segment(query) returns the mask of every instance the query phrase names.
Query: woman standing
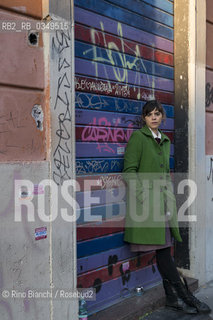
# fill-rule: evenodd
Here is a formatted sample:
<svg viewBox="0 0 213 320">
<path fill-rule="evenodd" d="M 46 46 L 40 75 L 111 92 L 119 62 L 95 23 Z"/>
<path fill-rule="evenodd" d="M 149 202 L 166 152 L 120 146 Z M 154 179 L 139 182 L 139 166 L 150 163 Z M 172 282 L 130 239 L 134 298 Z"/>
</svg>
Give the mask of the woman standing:
<svg viewBox="0 0 213 320">
<path fill-rule="evenodd" d="M 127 210 L 124 240 L 130 243 L 131 247 L 131 251 L 139 251 L 144 252 L 152 250 L 156 250 L 156 258 L 157 266 L 163 280 L 163 284 L 166 296 L 166 306 L 176 309 L 182 310 L 186 313 L 208 313 L 212 310 L 204 303 L 195 298 L 188 289 L 187 284 L 182 282 L 170 252 L 172 243 L 171 239 L 172 235 L 177 241 L 182 241 L 179 231 L 177 217 L 176 203 L 171 184 L 169 163 L 170 151 L 170 139 L 158 129 L 165 117 L 165 113 L 160 103 L 156 100 L 150 100 L 143 106 L 142 119 L 145 125 L 139 130 L 133 132 L 127 145 L 124 160 L 124 177 L 128 184 L 128 193 Z"/>
</svg>

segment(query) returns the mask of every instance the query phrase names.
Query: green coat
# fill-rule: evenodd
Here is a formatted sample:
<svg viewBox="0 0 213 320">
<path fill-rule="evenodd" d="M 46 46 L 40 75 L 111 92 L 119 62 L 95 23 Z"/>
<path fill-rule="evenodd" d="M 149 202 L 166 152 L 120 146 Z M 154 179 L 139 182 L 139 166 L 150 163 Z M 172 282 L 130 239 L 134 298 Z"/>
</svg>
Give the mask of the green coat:
<svg viewBox="0 0 213 320">
<path fill-rule="evenodd" d="M 172 234 L 177 241 L 182 241 L 179 231 L 177 217 L 176 201 L 173 192 L 170 174 L 169 162 L 170 152 L 170 141 L 168 137 L 161 132 L 161 140 L 160 145 L 156 142 L 149 128 L 145 126 L 141 129 L 133 132 L 128 142 L 124 158 L 124 178 L 128 184 L 127 201 L 127 209 L 125 223 L 125 233 L 124 240 L 131 243 L 140 244 L 165 244 L 165 217 L 167 217 Z"/>
</svg>

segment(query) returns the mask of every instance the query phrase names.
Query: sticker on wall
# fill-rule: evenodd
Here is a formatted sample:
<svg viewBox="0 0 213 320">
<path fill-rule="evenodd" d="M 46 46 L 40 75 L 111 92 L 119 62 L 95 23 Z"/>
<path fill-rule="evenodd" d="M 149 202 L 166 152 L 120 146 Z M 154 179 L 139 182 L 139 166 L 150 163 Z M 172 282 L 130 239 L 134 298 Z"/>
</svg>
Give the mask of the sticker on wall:
<svg viewBox="0 0 213 320">
<path fill-rule="evenodd" d="M 35 195 L 44 194 L 44 189 L 43 185 L 37 184 L 36 185 L 35 183 L 34 188 L 33 194 Z"/>
<path fill-rule="evenodd" d="M 37 240 L 46 239 L 47 237 L 47 227 L 39 227 L 41 228 L 36 228 L 35 231 L 35 240 Z"/>
<path fill-rule="evenodd" d="M 120 124 L 121 123 L 121 119 L 119 118 L 113 118 L 112 120 L 113 124 Z"/>
<path fill-rule="evenodd" d="M 19 192 L 19 199 L 24 200 L 29 200 L 31 196 L 31 195 L 27 187 L 28 186 L 22 186 Z"/>
<path fill-rule="evenodd" d="M 129 261 L 128 261 L 124 263 L 123 262 L 122 267 L 124 272 L 128 270 L 129 270 Z"/>
<path fill-rule="evenodd" d="M 117 154 L 119 155 L 123 155 L 125 151 L 125 147 L 117 147 Z"/>
</svg>

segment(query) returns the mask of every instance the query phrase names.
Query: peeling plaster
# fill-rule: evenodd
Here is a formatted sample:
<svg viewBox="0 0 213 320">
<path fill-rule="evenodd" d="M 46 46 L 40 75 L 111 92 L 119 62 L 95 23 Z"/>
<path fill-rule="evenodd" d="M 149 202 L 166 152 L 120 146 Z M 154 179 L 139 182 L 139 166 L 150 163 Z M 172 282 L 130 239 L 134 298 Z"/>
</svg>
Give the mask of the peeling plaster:
<svg viewBox="0 0 213 320">
<path fill-rule="evenodd" d="M 43 131 L 43 121 L 44 115 L 41 105 L 37 105 L 36 103 L 32 109 L 32 110 L 31 114 L 34 119 L 36 123 L 37 128 L 41 131 Z"/>
</svg>

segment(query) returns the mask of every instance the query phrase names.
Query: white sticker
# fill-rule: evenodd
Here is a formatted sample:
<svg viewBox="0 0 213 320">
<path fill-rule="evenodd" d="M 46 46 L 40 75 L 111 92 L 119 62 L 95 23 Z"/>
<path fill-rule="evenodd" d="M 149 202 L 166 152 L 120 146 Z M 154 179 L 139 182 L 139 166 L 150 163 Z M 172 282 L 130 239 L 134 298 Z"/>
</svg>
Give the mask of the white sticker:
<svg viewBox="0 0 213 320">
<path fill-rule="evenodd" d="M 124 273 L 126 270 L 129 270 L 129 261 L 126 262 L 122 264 L 123 269 Z"/>
<path fill-rule="evenodd" d="M 117 154 L 119 155 L 123 155 L 125 151 L 125 147 L 117 147 Z"/>
</svg>

